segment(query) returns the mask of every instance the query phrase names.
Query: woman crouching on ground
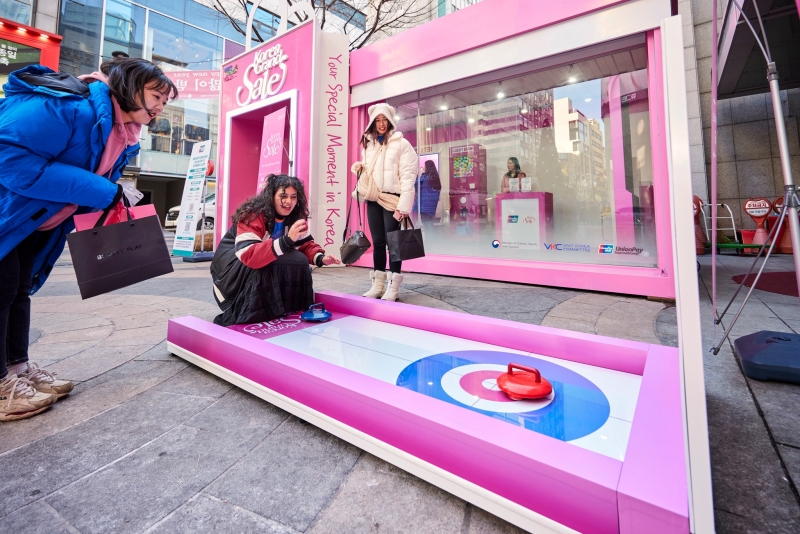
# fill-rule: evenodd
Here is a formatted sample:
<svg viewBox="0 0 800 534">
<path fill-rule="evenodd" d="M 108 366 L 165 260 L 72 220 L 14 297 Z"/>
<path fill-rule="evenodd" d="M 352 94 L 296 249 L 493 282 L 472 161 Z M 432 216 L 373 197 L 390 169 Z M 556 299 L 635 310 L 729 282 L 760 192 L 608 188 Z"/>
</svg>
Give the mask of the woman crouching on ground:
<svg viewBox="0 0 800 534">
<path fill-rule="evenodd" d="M 318 267 L 341 263 L 338 259 L 328 254 L 314 241 L 308 230 L 308 205 L 303 184 L 298 178 L 285 175 L 270 175 L 263 191 L 241 204 L 233 216 L 233 225 L 218 246 L 211 267 L 214 295 L 223 312 L 214 319 L 215 323 L 224 326 L 265 322 L 305 309 L 314 303 L 310 264 Z"/>
</svg>

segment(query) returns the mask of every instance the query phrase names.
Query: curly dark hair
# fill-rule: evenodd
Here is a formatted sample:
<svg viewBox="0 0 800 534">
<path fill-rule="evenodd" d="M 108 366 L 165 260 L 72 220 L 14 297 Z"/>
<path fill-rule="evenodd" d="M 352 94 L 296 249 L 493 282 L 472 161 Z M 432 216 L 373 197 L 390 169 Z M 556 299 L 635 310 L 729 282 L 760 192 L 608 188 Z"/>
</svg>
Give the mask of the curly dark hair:
<svg viewBox="0 0 800 534">
<path fill-rule="evenodd" d="M 297 192 L 297 204 L 290 214 L 284 220 L 285 228 L 290 228 L 298 220 L 308 218 L 309 214 L 308 204 L 303 183 L 298 178 L 283 174 L 279 175 L 269 174 L 266 185 L 261 192 L 247 200 L 238 207 L 232 218 L 233 226 L 241 222 L 247 224 L 259 216 L 263 216 L 266 222 L 267 230 L 271 234 L 273 230 L 275 221 L 275 213 L 274 198 L 276 193 L 289 187 L 293 187 Z"/>
</svg>

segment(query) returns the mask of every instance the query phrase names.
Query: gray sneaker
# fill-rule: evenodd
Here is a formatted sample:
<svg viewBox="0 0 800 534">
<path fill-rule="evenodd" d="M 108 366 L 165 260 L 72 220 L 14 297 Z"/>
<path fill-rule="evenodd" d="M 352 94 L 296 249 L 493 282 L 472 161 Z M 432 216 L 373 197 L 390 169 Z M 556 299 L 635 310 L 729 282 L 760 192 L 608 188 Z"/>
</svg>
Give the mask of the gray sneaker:
<svg viewBox="0 0 800 534">
<path fill-rule="evenodd" d="M 43 411 L 53 404 L 57 399 L 54 395 L 37 391 L 29 380 L 15 375 L 10 375 L 0 381 L 0 421 L 10 421 L 30 417 Z"/>
<path fill-rule="evenodd" d="M 32 362 L 28 362 L 28 368 L 27 372 L 18 374 L 20 377 L 29 380 L 37 391 L 54 395 L 57 399 L 71 392 L 74 386 L 71 381 L 56 379 L 54 373 L 44 369 L 40 368 L 38 364 Z"/>
</svg>

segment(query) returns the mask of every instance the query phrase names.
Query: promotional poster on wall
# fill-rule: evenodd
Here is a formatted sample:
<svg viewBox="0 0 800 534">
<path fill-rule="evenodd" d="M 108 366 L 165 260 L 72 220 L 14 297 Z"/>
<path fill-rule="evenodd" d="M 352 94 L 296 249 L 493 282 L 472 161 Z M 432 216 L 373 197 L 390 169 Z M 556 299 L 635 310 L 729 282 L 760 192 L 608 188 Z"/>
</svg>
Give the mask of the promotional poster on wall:
<svg viewBox="0 0 800 534">
<path fill-rule="evenodd" d="M 267 177 L 271 174 L 286 174 L 288 170 L 288 139 L 289 135 L 288 114 L 288 107 L 283 107 L 264 117 L 264 124 L 261 143 L 261 158 L 259 164 L 257 194 L 266 186 Z"/>
</svg>

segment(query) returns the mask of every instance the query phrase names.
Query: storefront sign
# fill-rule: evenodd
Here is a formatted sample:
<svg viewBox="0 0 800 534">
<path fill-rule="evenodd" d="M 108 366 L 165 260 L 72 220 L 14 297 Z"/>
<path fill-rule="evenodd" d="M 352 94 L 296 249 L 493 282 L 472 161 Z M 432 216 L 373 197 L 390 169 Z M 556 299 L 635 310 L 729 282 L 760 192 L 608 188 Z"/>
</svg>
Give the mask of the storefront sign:
<svg viewBox="0 0 800 534">
<path fill-rule="evenodd" d="M 202 71 L 166 71 L 165 75 L 174 82 L 179 92 L 179 98 L 185 100 L 194 99 L 219 98 L 220 92 L 220 74 L 219 70 L 206 70 Z"/>
<path fill-rule="evenodd" d="M 282 108 L 264 117 L 264 125 L 261 143 L 261 157 L 258 174 L 257 194 L 265 187 L 267 178 L 271 174 L 283 174 L 288 172 L 288 156 L 287 135 L 288 131 L 287 114 L 287 108 Z"/>
<path fill-rule="evenodd" d="M 316 210 L 321 222 L 316 225 L 316 240 L 330 253 L 338 255 L 339 249 L 333 245 L 341 243 L 345 225 L 347 192 L 347 146 L 349 102 L 349 62 L 348 41 L 346 36 L 327 33 L 322 33 L 322 53 L 319 59 L 321 90 L 318 94 L 320 141 L 319 150 L 317 192 L 314 197 L 318 204 Z"/>
<path fill-rule="evenodd" d="M 6 83 L 9 74 L 14 71 L 29 65 L 38 64 L 40 61 L 41 52 L 39 49 L 30 47 L 5 39 L 0 38 L 0 97 L 4 96 L 2 85 Z"/>
<path fill-rule="evenodd" d="M 283 87 L 287 77 L 287 66 L 285 62 L 290 58 L 283 50 L 281 43 L 278 43 L 268 49 L 256 51 L 253 61 L 245 70 L 241 86 L 237 89 L 236 98 L 239 106 L 244 106 L 255 100 L 264 99 L 280 92 Z"/>
<path fill-rule="evenodd" d="M 191 256 L 194 251 L 194 246 L 197 228 L 202 216 L 197 214 L 202 212 L 200 208 L 203 202 L 206 176 L 211 149 L 212 140 L 194 143 L 190 158 L 176 230 L 176 235 L 173 247 L 173 254 L 180 256 Z"/>
</svg>

